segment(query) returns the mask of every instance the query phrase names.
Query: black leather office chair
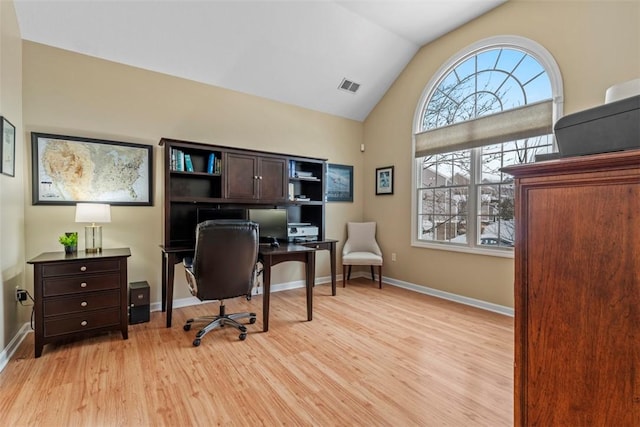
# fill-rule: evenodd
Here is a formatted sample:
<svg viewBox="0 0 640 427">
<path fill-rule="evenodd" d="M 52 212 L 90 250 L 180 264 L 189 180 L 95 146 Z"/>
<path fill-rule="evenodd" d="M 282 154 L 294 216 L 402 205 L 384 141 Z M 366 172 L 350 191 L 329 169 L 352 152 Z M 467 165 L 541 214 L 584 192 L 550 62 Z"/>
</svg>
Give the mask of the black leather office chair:
<svg viewBox="0 0 640 427">
<path fill-rule="evenodd" d="M 202 301 L 209 300 L 220 300 L 220 310 L 218 315 L 186 320 L 184 331 L 189 331 L 194 322 L 208 322 L 197 334 L 193 346 L 199 346 L 203 336 L 213 329 L 227 325 L 237 328 L 240 332 L 239 339 L 245 340 L 247 328 L 237 320 L 247 318 L 251 324 L 256 323 L 256 314 L 247 312 L 243 313 L 226 314 L 224 300 L 244 296 L 250 301 L 255 277 L 255 272 L 258 253 L 258 225 L 252 222 L 241 220 L 208 220 L 197 225 L 195 251 L 193 259 L 184 259 L 184 264 L 188 283 L 191 293 Z"/>
</svg>

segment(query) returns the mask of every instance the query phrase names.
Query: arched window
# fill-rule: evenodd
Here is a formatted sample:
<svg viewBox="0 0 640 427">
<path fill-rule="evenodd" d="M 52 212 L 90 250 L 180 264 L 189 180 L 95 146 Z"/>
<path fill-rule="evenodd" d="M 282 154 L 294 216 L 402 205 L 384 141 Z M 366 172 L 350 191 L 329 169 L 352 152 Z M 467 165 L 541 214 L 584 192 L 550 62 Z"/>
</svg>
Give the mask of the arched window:
<svg viewBox="0 0 640 427">
<path fill-rule="evenodd" d="M 511 177 L 499 171 L 504 166 L 535 161 L 536 156 L 555 151 L 551 125 L 560 117 L 562 109 L 562 83 L 559 69 L 552 57 L 543 47 L 528 39 L 513 36 L 485 39 L 457 54 L 444 64 L 425 88 L 414 117 L 414 179 L 413 245 L 498 254 L 510 254 L 514 241 L 514 189 Z"/>
</svg>

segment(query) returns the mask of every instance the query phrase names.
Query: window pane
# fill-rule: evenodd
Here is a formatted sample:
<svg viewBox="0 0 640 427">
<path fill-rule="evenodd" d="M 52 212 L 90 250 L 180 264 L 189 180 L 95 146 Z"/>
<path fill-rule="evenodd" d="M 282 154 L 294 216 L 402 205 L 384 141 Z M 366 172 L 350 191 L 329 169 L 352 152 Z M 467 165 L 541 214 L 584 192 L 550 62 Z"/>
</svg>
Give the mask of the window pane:
<svg viewBox="0 0 640 427">
<path fill-rule="evenodd" d="M 530 56 L 526 56 L 520 64 L 513 73 L 514 77 L 524 84 L 526 83 L 541 73 L 544 73 L 544 68 L 535 59 Z M 549 95 L 550 98 L 550 92 Z"/>
<path fill-rule="evenodd" d="M 514 202 L 514 188 L 512 184 L 499 184 L 495 185 L 484 185 L 479 188 L 481 203 L 480 213 L 478 217 L 478 230 L 480 231 L 477 243 L 481 246 L 485 246 L 512 247 L 515 241 L 514 224 L 515 205 Z"/>
</svg>

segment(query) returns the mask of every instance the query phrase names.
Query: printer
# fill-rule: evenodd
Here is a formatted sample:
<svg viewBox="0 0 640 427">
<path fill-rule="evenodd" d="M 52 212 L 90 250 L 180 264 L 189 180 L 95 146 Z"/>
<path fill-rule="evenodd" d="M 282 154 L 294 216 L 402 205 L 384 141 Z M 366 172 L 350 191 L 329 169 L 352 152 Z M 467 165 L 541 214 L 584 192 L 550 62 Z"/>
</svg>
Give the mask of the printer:
<svg viewBox="0 0 640 427">
<path fill-rule="evenodd" d="M 566 157 L 640 148 L 640 78 L 608 88 L 605 100 L 605 104 L 583 111 L 566 116 L 557 121 L 554 128 L 557 143 L 561 157 Z"/>
<path fill-rule="evenodd" d="M 311 223 L 288 223 L 287 231 L 288 235 L 288 242 L 303 242 L 318 241 L 318 227 L 311 225 Z"/>
</svg>

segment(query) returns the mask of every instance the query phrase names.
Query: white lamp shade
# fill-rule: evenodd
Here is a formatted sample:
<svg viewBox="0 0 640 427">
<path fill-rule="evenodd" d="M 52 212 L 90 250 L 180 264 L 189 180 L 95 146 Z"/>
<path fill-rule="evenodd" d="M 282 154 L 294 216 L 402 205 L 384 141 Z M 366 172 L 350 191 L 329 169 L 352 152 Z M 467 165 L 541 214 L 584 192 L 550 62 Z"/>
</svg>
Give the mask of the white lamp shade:
<svg viewBox="0 0 640 427">
<path fill-rule="evenodd" d="M 107 223 L 111 222 L 110 205 L 106 204 L 86 203 L 78 203 L 76 206 L 75 222 L 82 223 Z"/>
</svg>

